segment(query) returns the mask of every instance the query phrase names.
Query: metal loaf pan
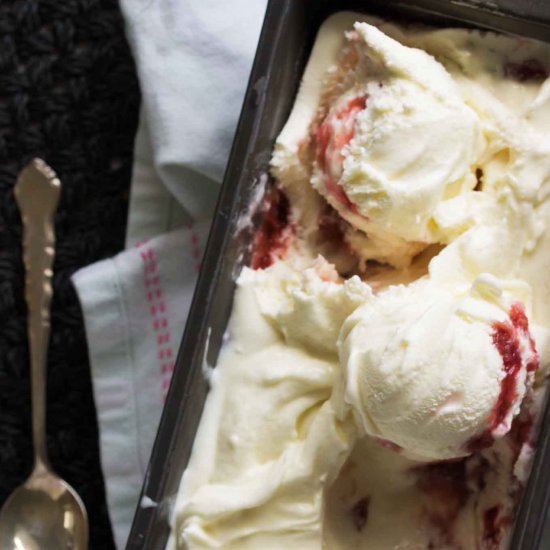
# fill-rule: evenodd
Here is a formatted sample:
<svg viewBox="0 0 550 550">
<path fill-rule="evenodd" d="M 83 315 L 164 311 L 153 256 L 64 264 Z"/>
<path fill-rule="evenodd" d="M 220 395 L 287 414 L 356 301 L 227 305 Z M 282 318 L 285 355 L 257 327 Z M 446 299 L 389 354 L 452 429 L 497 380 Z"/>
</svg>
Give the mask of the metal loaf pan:
<svg viewBox="0 0 550 550">
<path fill-rule="evenodd" d="M 204 364 L 215 365 L 232 305 L 235 278 L 249 257 L 248 249 L 253 236 L 254 222 L 244 229 L 241 221 L 265 181 L 272 147 L 291 110 L 303 71 L 320 24 L 332 13 L 345 10 L 354 10 L 397 20 L 414 21 L 443 26 L 470 26 L 517 34 L 550 41 L 550 2 L 543 0 L 505 0 L 486 2 L 482 0 L 331 0 L 270 0 L 267 11 L 239 123 L 208 243 L 204 260 L 169 392 L 126 549 L 164 550 L 169 533 L 168 520 L 170 508 L 189 458 L 208 389 L 204 374 Z M 519 507 L 511 545 L 512 550 L 538 550 L 550 493 L 550 411 L 546 409 L 530 480 Z"/>
</svg>

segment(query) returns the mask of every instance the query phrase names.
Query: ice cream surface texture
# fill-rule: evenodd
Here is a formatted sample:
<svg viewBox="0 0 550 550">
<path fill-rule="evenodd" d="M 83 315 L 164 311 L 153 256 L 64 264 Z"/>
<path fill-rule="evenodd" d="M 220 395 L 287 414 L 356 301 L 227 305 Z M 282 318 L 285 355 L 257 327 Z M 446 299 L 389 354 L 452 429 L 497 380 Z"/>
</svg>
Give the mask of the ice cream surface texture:
<svg viewBox="0 0 550 550">
<path fill-rule="evenodd" d="M 549 363 L 550 291 L 544 274 L 550 272 L 549 190 L 550 176 L 550 46 L 534 41 L 472 30 L 401 26 L 358 14 L 342 13 L 328 19 L 320 30 L 289 120 L 276 142 L 271 164 L 276 186 L 266 197 L 264 224 L 256 233 L 252 262 L 239 276 L 226 340 L 210 379 L 211 388 L 174 508 L 169 549 L 274 550 L 505 550 L 518 500 L 528 475 Z"/>
<path fill-rule="evenodd" d="M 376 242 L 381 241 L 381 246 L 399 246 L 401 239 L 426 243 L 437 242 L 439 237 L 432 224 L 439 203 L 475 188 L 476 180 L 474 167 L 482 148 L 481 125 L 478 116 L 463 100 L 455 83 L 443 66 L 421 49 L 405 47 L 370 24 L 357 23 L 350 39 L 351 51 L 358 59 L 350 86 L 332 106 L 316 132 L 317 149 L 312 183 L 340 214 L 356 227 L 364 230 Z"/>
<path fill-rule="evenodd" d="M 347 318 L 342 328 L 341 362 L 346 380 L 346 398 L 365 433 L 387 440 L 405 450 L 410 456 L 423 460 L 451 459 L 470 454 L 477 438 L 487 430 L 498 436 L 508 432 L 538 367 L 538 357 L 528 331 L 510 319 L 513 314 L 524 316 L 522 306 L 503 291 L 498 280 L 486 274 L 475 280 L 469 292 L 461 296 L 450 290 L 436 287 L 428 280 L 422 280 L 407 287 L 391 286 L 370 303 L 362 306 Z M 510 376 L 514 378 L 511 396 L 503 395 L 507 371 L 503 367 L 503 353 L 511 354 Z M 500 336 L 499 326 L 505 334 L 507 350 L 494 344 Z"/>
</svg>

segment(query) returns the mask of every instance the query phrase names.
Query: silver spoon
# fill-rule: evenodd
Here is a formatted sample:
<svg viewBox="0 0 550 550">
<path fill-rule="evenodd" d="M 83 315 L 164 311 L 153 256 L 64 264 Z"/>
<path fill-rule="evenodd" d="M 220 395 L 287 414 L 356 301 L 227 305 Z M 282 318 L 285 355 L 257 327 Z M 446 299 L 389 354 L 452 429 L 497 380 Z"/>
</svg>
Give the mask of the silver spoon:
<svg viewBox="0 0 550 550">
<path fill-rule="evenodd" d="M 41 160 L 35 158 L 21 171 L 15 186 L 15 195 L 23 221 L 23 253 L 26 272 L 26 298 L 28 310 L 28 328 L 31 370 L 32 416 L 32 429 L 34 452 L 34 468 L 29 478 L 11 494 L 0 512 L 0 550 L 86 550 L 88 542 L 88 522 L 85 507 L 74 489 L 52 472 L 47 457 L 45 437 L 45 403 L 46 361 L 50 327 L 50 304 L 52 293 L 51 282 L 55 240 L 53 221 L 60 194 L 60 182 L 54 171 Z"/>
</svg>

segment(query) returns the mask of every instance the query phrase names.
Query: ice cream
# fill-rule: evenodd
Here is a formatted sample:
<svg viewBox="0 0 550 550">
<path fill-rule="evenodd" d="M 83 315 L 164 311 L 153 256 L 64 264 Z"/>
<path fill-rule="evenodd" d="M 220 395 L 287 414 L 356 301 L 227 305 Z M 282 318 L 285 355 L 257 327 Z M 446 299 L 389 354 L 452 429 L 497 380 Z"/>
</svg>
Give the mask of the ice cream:
<svg viewBox="0 0 550 550">
<path fill-rule="evenodd" d="M 462 29 L 403 28 L 374 18 L 344 12 L 329 19 L 320 30 L 292 112 L 275 145 L 271 166 L 277 184 L 266 195 L 262 222 L 253 241 L 251 267 L 244 267 L 239 277 L 226 341 L 211 377 L 211 389 L 173 513 L 169 549 L 279 550 L 362 549 L 504 550 L 521 490 L 527 478 L 549 365 L 550 291 L 545 275 L 550 269 L 550 194 L 550 95 L 549 90 L 550 46 L 539 42 Z"/>
<path fill-rule="evenodd" d="M 505 291 L 501 282 L 487 274 L 477 278 L 467 293 L 435 286 L 427 279 L 407 286 L 392 286 L 348 317 L 342 326 L 340 362 L 345 376 L 345 397 L 365 434 L 388 441 L 407 452 L 408 456 L 421 460 L 451 459 L 471 454 L 472 446 L 488 445 L 496 438 L 508 432 L 538 367 L 538 359 L 522 304 Z M 519 285 L 519 292 L 527 290 Z"/>
<path fill-rule="evenodd" d="M 345 78 L 345 91 L 333 104 L 315 132 L 316 155 L 311 183 L 341 215 L 355 227 L 364 231 L 380 250 L 373 255 L 374 259 L 392 259 L 394 264 L 408 262 L 425 244 L 447 240 L 433 221 L 441 202 L 473 189 L 477 183 L 474 166 L 482 151 L 483 141 L 479 118 L 460 95 L 457 86 L 443 66 L 421 49 L 407 48 L 367 23 L 357 23 L 350 37 L 350 55 L 356 57 Z M 409 243 L 410 254 L 403 254 L 404 242 Z"/>
<path fill-rule="evenodd" d="M 245 268 L 240 276 L 234 309 L 228 331 L 228 343 L 219 362 L 225 366 L 213 370 L 211 391 L 191 460 L 182 483 L 182 498 L 177 504 L 173 544 L 183 548 L 221 548 L 235 550 L 284 547 L 297 550 L 320 548 L 322 544 L 321 521 L 324 491 L 335 477 L 349 453 L 354 428 L 352 424 L 338 419 L 331 396 L 338 370 L 335 353 L 336 337 L 330 312 L 338 303 L 338 316 L 352 311 L 368 293 L 368 288 L 356 279 L 337 286 L 333 281 L 335 274 L 322 262 L 301 274 L 283 263 L 264 271 Z M 297 308 L 309 303 L 312 307 L 304 307 L 303 323 L 308 323 L 318 341 L 324 341 L 325 346 L 318 346 L 316 341 L 303 342 L 305 331 L 295 332 L 294 316 Z M 277 321 L 281 319 L 285 337 Z"/>
</svg>

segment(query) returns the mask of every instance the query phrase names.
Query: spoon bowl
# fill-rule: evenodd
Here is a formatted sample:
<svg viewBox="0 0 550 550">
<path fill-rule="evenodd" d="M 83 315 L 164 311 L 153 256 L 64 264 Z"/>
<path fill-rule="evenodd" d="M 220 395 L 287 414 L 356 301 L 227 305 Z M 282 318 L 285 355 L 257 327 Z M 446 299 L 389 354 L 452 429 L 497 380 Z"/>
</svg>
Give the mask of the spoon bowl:
<svg viewBox="0 0 550 550">
<path fill-rule="evenodd" d="M 81 513 L 84 508 L 81 499 L 70 485 L 40 465 L 34 471 L 24 484 L 18 487 L 10 496 L 4 505 L 0 514 L 0 550 L 79 550 L 86 547 L 88 535 L 87 518 Z"/>
</svg>

